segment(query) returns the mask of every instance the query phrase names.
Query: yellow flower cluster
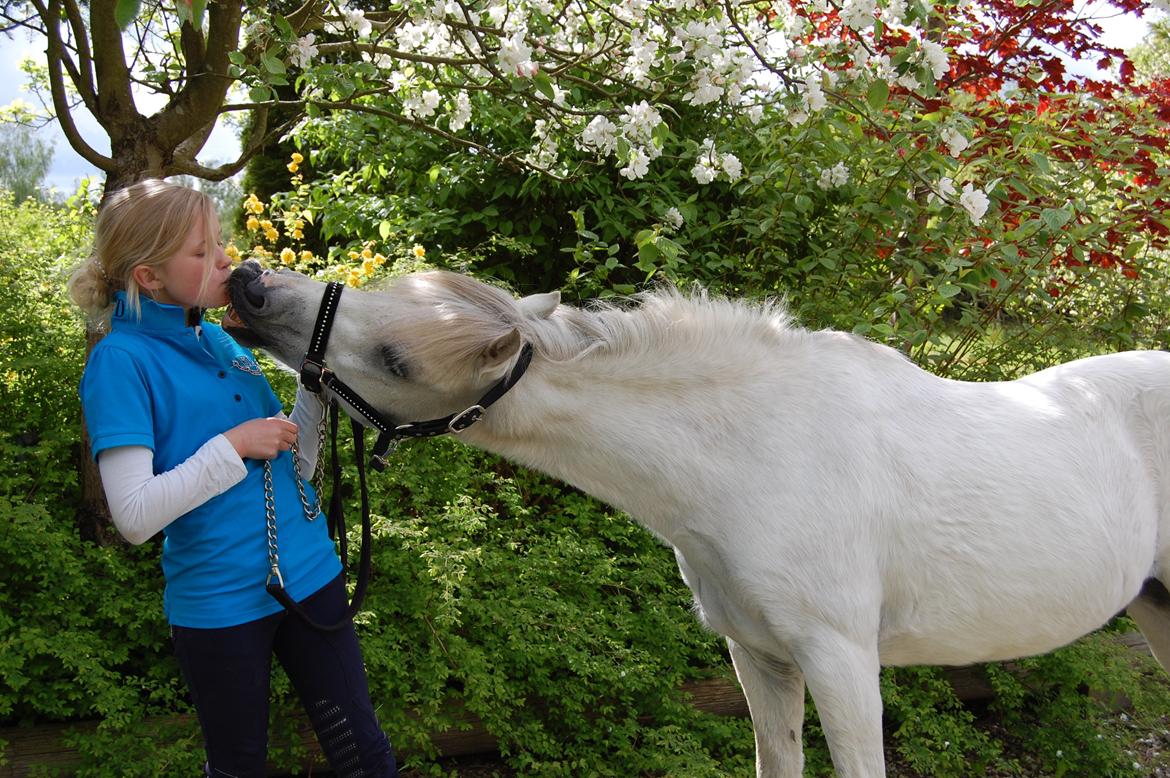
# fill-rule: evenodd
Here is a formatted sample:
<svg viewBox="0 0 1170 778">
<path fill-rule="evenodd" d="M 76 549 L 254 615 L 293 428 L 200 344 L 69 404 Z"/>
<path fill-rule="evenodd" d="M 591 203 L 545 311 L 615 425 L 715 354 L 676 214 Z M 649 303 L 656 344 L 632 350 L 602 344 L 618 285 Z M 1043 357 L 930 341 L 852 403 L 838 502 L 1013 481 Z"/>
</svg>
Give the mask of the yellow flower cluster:
<svg viewBox="0 0 1170 778">
<path fill-rule="evenodd" d="M 297 173 L 299 169 L 299 165 L 304 161 L 303 155 L 297 152 L 293 152 L 291 155 L 291 161 L 286 166 L 290 173 Z"/>
<path fill-rule="evenodd" d="M 377 269 L 384 265 L 388 260 L 383 254 L 374 252 L 371 247 L 373 243 L 367 243 L 361 251 L 351 250 L 347 252 L 348 259 L 355 263 L 360 261 L 360 265 L 354 266 L 338 265 L 335 270 L 342 280 L 351 287 L 360 287 L 365 283 L 376 273 Z"/>
</svg>

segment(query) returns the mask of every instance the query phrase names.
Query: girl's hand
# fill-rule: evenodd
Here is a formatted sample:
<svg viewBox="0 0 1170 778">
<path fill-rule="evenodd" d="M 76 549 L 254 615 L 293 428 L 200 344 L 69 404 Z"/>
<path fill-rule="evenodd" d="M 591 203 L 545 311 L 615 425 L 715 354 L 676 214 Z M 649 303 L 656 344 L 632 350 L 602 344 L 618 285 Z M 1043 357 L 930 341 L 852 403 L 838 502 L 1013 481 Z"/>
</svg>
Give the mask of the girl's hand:
<svg viewBox="0 0 1170 778">
<path fill-rule="evenodd" d="M 283 418 L 270 417 L 250 420 L 227 431 L 223 434 L 232 444 L 241 458 L 272 459 L 282 451 L 289 450 L 297 438 L 297 425 Z"/>
</svg>

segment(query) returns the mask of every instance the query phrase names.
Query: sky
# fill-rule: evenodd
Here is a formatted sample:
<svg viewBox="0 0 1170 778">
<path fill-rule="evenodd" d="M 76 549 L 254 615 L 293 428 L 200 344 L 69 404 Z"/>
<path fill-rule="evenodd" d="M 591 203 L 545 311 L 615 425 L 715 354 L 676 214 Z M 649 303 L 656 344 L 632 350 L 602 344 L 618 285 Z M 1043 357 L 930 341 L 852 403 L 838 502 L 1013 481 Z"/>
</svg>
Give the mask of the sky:
<svg viewBox="0 0 1170 778">
<path fill-rule="evenodd" d="M 7 105 L 19 98 L 37 106 L 36 97 L 23 90 L 26 78 L 19 68 L 20 61 L 29 56 L 43 60 L 43 44 L 40 40 L 32 41 L 19 34 L 11 39 L 0 34 L 0 105 Z M 71 148 L 57 123 L 53 122 L 39 131 L 39 136 L 53 142 L 54 158 L 45 184 L 67 194 L 74 192 L 81 178 L 99 175 L 99 171 Z M 1113 46 L 1126 49 L 1140 42 L 1146 30 L 1146 22 L 1126 15 L 1100 19 L 1105 32 L 1105 41 Z M 234 130 L 220 122 L 199 156 L 201 162 L 211 164 L 233 160 L 238 154 L 239 145 Z M 82 109 L 74 115 L 79 131 L 91 146 L 102 153 L 108 153 L 108 141 L 96 122 L 88 112 Z M 1070 68 L 1076 72 L 1087 73 L 1094 69 L 1088 63 L 1070 63 Z M 1095 7 L 1106 7 L 1102 0 L 1089 0 L 1085 6 L 1091 13 Z M 144 102 L 140 108 L 144 113 L 153 109 Z"/>
</svg>

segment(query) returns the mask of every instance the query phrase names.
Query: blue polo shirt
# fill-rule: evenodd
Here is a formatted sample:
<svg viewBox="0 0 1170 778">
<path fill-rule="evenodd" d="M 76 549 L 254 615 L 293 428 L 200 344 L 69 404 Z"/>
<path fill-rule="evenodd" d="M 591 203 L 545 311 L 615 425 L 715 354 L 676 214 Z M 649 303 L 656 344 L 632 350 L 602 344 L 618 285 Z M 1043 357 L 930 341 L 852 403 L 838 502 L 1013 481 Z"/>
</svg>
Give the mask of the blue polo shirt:
<svg viewBox="0 0 1170 778">
<path fill-rule="evenodd" d="M 188 325 L 185 309 L 142 298 L 140 317 L 130 311 L 123 292 L 118 292 L 110 333 L 93 348 L 82 378 L 80 391 L 94 458 L 105 449 L 121 446 L 144 446 L 152 449 L 154 474 L 165 472 L 184 462 L 211 438 L 251 419 L 271 417 L 283 409 L 252 355 L 215 324 Z M 264 590 L 268 571 L 263 461 L 245 458 L 246 479 L 175 520 L 163 530 L 162 566 L 166 580 L 164 610 L 170 624 L 200 628 L 230 627 L 278 612 L 282 607 Z M 291 452 L 283 452 L 272 461 L 280 566 L 286 590 L 294 600 L 303 600 L 337 576 L 341 567 L 323 517 L 307 521 L 297 490 Z M 311 485 L 304 483 L 311 505 L 316 501 Z"/>
</svg>

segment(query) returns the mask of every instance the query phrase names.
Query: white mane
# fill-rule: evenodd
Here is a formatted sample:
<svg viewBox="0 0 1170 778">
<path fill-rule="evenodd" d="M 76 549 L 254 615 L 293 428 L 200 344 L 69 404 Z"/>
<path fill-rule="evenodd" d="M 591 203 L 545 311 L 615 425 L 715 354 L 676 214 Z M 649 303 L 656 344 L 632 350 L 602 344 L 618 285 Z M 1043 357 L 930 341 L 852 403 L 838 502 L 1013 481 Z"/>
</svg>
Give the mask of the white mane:
<svg viewBox="0 0 1170 778">
<path fill-rule="evenodd" d="M 569 361 L 588 354 L 619 354 L 626 358 L 636 358 L 640 355 L 681 350 L 703 352 L 719 348 L 730 339 L 779 343 L 781 334 L 790 331 L 791 318 L 780 301 L 773 300 L 754 303 L 716 297 L 702 291 L 685 294 L 673 288 L 664 288 L 615 302 L 594 302 L 588 309 L 561 305 L 548 320 L 526 320 L 520 324 L 522 334 L 533 343 L 537 354 L 554 361 Z"/>
</svg>

